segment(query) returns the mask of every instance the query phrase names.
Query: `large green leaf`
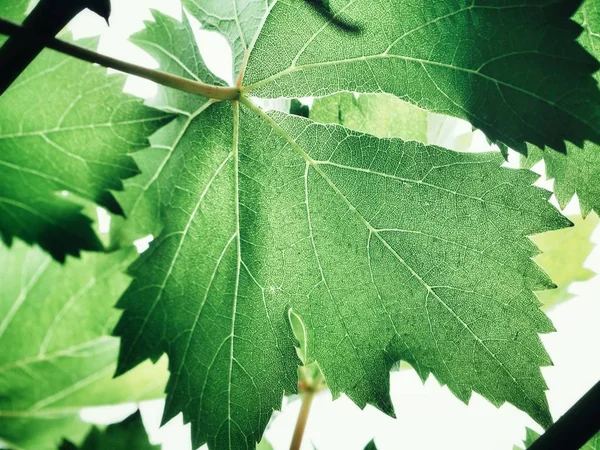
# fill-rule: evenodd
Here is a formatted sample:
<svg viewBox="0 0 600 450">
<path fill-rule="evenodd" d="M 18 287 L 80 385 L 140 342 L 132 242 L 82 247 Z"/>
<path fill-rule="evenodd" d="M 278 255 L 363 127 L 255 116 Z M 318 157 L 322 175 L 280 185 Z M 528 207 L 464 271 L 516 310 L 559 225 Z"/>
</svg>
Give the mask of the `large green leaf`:
<svg viewBox="0 0 600 450">
<path fill-rule="evenodd" d="M 293 99 L 290 113 L 310 118 L 317 122 L 338 124 L 350 129 L 371 134 L 383 138 L 397 137 L 407 140 L 417 140 L 424 143 L 436 145 L 459 151 L 466 151 L 472 147 L 474 134 L 473 130 L 466 131 L 456 134 L 455 132 L 461 121 L 453 117 L 428 112 L 388 94 L 365 94 L 340 93 L 314 99 L 310 109 Z"/>
<path fill-rule="evenodd" d="M 7 244 L 15 237 L 39 244 L 59 260 L 63 260 L 66 254 L 78 254 L 81 249 L 98 249 L 102 246 L 90 226 L 91 220 L 81 213 L 81 207 L 72 197 L 87 199 L 118 213 L 121 209 L 110 191 L 123 189 L 122 180 L 139 172 L 129 153 L 148 146 L 147 137 L 166 122 L 168 115 L 142 105 L 142 101 L 122 92 L 125 77 L 118 75 L 106 76 L 106 70 L 51 51 L 44 51 L 0 98 L 0 234 Z M 62 190 L 73 194 L 68 197 L 60 196 Z M 92 46 L 92 42 L 86 41 L 78 44 Z"/>
<path fill-rule="evenodd" d="M 569 292 L 570 283 L 589 280 L 595 275 L 593 271 L 583 266 L 595 245 L 590 240 L 592 234 L 600 222 L 596 214 L 591 214 L 585 220 L 578 216 L 571 218 L 575 225 L 571 228 L 553 231 L 531 237 L 534 243 L 544 252 L 535 258 L 536 262 L 548 273 L 556 285 L 557 289 L 543 291 L 536 293 L 547 309 L 573 297 Z"/>
<path fill-rule="evenodd" d="M 140 413 L 137 410 L 134 414 L 126 418 L 122 422 L 110 425 L 104 430 L 100 430 L 94 426 L 80 447 L 68 441 L 64 442 L 61 446 L 59 450 L 159 450 L 160 446 L 150 444 Z"/>
<path fill-rule="evenodd" d="M 37 450 L 55 450 L 63 437 L 79 443 L 89 428 L 79 417 L 80 409 L 88 406 L 107 405 L 161 397 L 166 380 L 166 365 L 154 366 L 147 364 L 118 379 L 112 379 L 116 363 L 118 340 L 109 336 L 119 313 L 112 307 L 128 283 L 128 278 L 122 272 L 136 254 L 131 250 L 124 250 L 108 255 L 95 255 L 83 254 L 81 260 L 70 259 L 65 265 L 61 265 L 37 248 L 31 248 L 20 242 L 15 242 L 10 251 L 5 247 L 0 248 L 0 270 L 2 277 L 0 288 L 0 413 L 0 440 L 14 449 Z"/>
<path fill-rule="evenodd" d="M 391 415 L 388 368 L 399 359 L 409 361 L 424 380 L 431 372 L 465 402 L 475 390 L 498 406 L 508 400 L 546 426 L 551 422 L 539 367 L 550 363 L 537 334 L 553 330 L 532 291 L 553 286 L 531 259 L 538 251 L 526 236 L 570 224 L 547 201 L 549 193 L 531 185 L 537 177 L 527 171 L 502 168 L 501 154 L 462 154 L 413 142 L 378 138 L 276 112 L 266 114 L 244 98 L 243 104 L 216 103 L 188 118 L 166 164 L 174 181 L 167 201 L 163 203 L 164 230 L 129 271 L 135 279 L 118 304 L 125 310 L 115 332 L 122 338 L 119 369 L 122 373 L 144 360 L 168 353 L 171 373 L 164 421 L 183 411 L 185 421 L 191 421 L 194 446 L 207 442 L 210 448 L 253 448 L 284 392 L 295 392 L 297 357 L 287 315 L 291 307 L 306 326 L 306 353 L 308 362 L 318 362 L 335 396 L 345 391 L 360 407 L 371 403 Z"/>
<path fill-rule="evenodd" d="M 321 96 L 343 90 L 362 92 L 388 92 L 430 111 L 464 118 L 483 131 L 490 139 L 525 153 L 527 142 L 564 151 L 566 140 L 580 144 L 585 138 L 600 142 L 600 94 L 592 74 L 599 64 L 574 41 L 582 29 L 568 19 L 580 2 L 533 0 L 416 1 L 382 0 L 331 0 L 327 3 L 337 16 L 360 26 L 360 33 L 347 32 L 327 21 L 305 0 L 276 1 L 254 45 L 250 50 L 244 79 L 245 91 L 261 97 L 289 96 L 294 97 Z"/>
</svg>

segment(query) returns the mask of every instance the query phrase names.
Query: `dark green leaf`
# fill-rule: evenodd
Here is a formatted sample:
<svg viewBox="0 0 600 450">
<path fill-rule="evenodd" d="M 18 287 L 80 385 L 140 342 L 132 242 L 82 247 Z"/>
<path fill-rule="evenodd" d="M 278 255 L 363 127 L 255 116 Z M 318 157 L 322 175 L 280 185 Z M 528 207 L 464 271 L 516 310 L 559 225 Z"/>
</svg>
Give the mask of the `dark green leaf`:
<svg viewBox="0 0 600 450">
<path fill-rule="evenodd" d="M 160 450 L 160 445 L 151 445 L 144 427 L 140 413 L 137 410 L 135 413 L 119 423 L 110 425 L 104 430 L 93 427 L 80 447 L 68 441 L 63 442 L 59 450 Z"/>
<path fill-rule="evenodd" d="M 509 0 L 441 1 L 355 0 L 330 0 L 329 5 L 339 19 L 361 26 L 361 34 L 348 33 L 328 22 L 303 0 L 291 0 L 274 3 L 254 46 L 248 46 L 248 62 L 243 83 L 251 94 L 263 97 L 295 97 L 322 96 L 340 91 L 386 92 L 431 111 L 464 118 L 483 131 L 490 139 L 525 153 L 527 142 L 543 147 L 548 146 L 564 152 L 565 140 L 581 144 L 586 138 L 600 143 L 600 92 L 592 75 L 598 68 L 598 62 L 574 42 L 582 29 L 569 19 L 581 1 Z"/>
<path fill-rule="evenodd" d="M 544 304 L 544 308 L 548 309 L 573 297 L 569 291 L 571 284 L 578 281 L 586 281 L 594 276 L 594 272 L 583 266 L 595 245 L 590 240 L 592 234 L 600 222 L 596 214 L 591 214 L 585 220 L 578 216 L 570 218 L 575 226 L 571 228 L 553 231 L 534 236 L 532 236 L 532 241 L 544 252 L 535 258 L 536 262 L 548 273 L 558 288 L 539 292 L 536 294 Z"/>
</svg>

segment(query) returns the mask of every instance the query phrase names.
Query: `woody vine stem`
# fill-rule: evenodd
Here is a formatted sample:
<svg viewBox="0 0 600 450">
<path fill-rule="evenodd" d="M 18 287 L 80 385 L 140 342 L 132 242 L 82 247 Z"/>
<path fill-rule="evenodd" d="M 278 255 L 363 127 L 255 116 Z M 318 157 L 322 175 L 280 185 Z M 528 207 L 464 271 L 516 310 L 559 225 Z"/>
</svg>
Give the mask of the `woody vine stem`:
<svg viewBox="0 0 600 450">
<path fill-rule="evenodd" d="M 300 367 L 298 371 L 299 375 L 298 390 L 301 396 L 301 406 L 293 434 L 290 450 L 299 450 L 301 445 L 309 414 L 315 395 L 326 387 L 325 380 L 319 368 L 315 364 Z"/>
</svg>

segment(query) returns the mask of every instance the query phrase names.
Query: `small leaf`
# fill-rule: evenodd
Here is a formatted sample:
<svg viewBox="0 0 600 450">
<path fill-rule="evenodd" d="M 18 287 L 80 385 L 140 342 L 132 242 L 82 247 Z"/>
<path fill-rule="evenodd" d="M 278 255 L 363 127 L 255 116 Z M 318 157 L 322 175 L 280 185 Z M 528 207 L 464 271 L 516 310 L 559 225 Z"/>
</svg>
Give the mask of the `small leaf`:
<svg viewBox="0 0 600 450">
<path fill-rule="evenodd" d="M 291 309 L 288 311 L 288 315 L 291 327 L 295 337 L 298 342 L 297 350 L 296 352 L 303 365 L 305 365 L 308 363 L 306 343 L 307 337 L 306 327 L 303 322 L 301 318 Z"/>
<path fill-rule="evenodd" d="M 64 441 L 58 450 L 160 450 L 160 446 L 150 444 L 140 413 L 137 411 L 119 423 L 109 425 L 105 430 L 101 430 L 95 427 L 92 428 L 82 444 L 78 446 L 68 441 Z"/>
<path fill-rule="evenodd" d="M 571 228 L 563 229 L 532 236 L 533 241 L 543 253 L 537 256 L 535 260 L 550 276 L 557 287 L 556 289 L 541 291 L 536 294 L 543 303 L 546 310 L 554 306 L 573 297 L 569 292 L 570 285 L 574 282 L 588 280 L 594 276 L 594 272 L 584 267 L 585 262 L 595 245 L 590 240 L 592 234 L 600 221 L 597 215 L 593 213 L 585 219 L 578 217 L 569 217 L 575 226 Z"/>
<path fill-rule="evenodd" d="M 401 138 L 405 140 L 416 140 L 427 143 L 427 112 L 390 95 L 376 94 L 365 94 L 357 96 L 351 93 L 342 93 L 315 100 L 310 111 L 310 118 L 317 122 L 338 124 L 354 130 L 371 134 L 381 138 Z"/>
</svg>

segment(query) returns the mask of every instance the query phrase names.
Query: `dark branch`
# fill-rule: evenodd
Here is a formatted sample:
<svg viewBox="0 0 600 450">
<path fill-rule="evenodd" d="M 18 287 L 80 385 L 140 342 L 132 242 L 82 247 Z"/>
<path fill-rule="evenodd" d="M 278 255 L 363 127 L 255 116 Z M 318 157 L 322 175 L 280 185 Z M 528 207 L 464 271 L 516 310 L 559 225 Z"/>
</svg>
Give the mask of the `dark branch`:
<svg viewBox="0 0 600 450">
<path fill-rule="evenodd" d="M 545 433 L 536 440 L 527 450 L 578 450 L 584 445 L 600 430 L 600 381 L 594 386 L 579 400 L 555 423 L 547 429 Z"/>
<path fill-rule="evenodd" d="M 35 58 L 55 35 L 59 32 L 82 10 L 88 8 L 108 20 L 110 13 L 110 0 L 41 0 L 23 22 L 23 27 L 34 32 L 30 33 L 22 33 L 12 36 L 8 40 L 0 49 L 0 96 L 4 92 Z"/>
</svg>

